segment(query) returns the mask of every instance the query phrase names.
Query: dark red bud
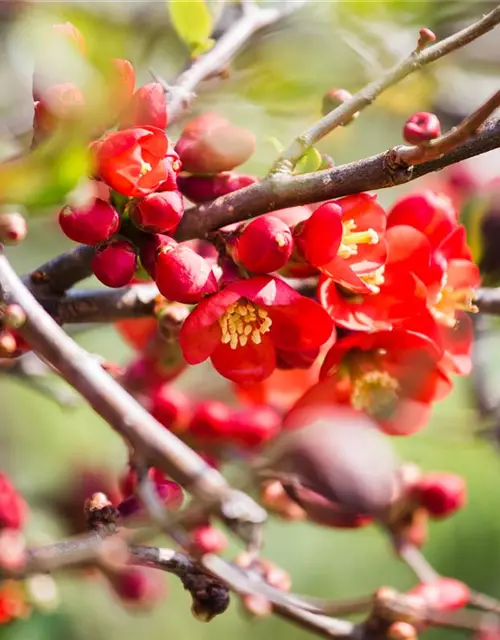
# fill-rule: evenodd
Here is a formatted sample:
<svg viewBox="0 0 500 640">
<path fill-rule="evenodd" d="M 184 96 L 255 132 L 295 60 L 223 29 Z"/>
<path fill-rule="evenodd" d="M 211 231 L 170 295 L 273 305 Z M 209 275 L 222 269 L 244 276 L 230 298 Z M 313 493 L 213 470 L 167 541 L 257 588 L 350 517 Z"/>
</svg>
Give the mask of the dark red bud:
<svg viewBox="0 0 500 640">
<path fill-rule="evenodd" d="M 219 197 L 246 187 L 256 182 L 256 178 L 248 175 L 240 175 L 236 173 L 226 172 L 211 176 L 183 175 L 179 176 L 177 180 L 178 186 L 183 195 L 189 199 L 192 203 L 204 203 L 215 199 Z"/>
<path fill-rule="evenodd" d="M 110 287 L 116 288 L 126 286 L 130 282 L 134 275 L 136 267 L 136 254 L 133 245 L 126 241 L 122 240 L 115 240 L 97 250 L 92 260 L 92 268 L 93 272 L 100 282 Z"/>
<path fill-rule="evenodd" d="M 244 447 L 251 448 L 256 448 L 275 437 L 279 432 L 281 428 L 281 416 L 277 411 L 267 406 L 252 406 L 251 408 L 243 409 L 239 411 L 233 412 L 230 421 L 230 432 L 227 436 L 234 442 Z"/>
<path fill-rule="evenodd" d="M 285 265 L 291 255 L 293 248 L 292 234 L 288 226 L 278 218 L 270 215 L 266 215 L 254 219 L 238 234 L 231 252 L 233 259 L 250 272 L 259 273 L 267 273 L 276 271 Z"/>
<path fill-rule="evenodd" d="M 466 483 L 463 477 L 456 474 L 440 472 L 426 474 L 419 479 L 414 486 L 413 491 L 417 500 L 428 511 L 431 516 L 438 517 L 446 517 L 451 515 L 464 506 L 466 499 Z"/>
<path fill-rule="evenodd" d="M 67 206 L 62 209 L 59 215 L 59 223 L 62 230 L 68 238 L 76 242 L 89 245 L 94 245 L 109 239 L 117 232 L 120 224 L 120 217 L 117 211 L 108 203 L 101 200 L 96 200 L 89 208 L 78 209 Z"/>
<path fill-rule="evenodd" d="M 176 227 L 182 218 L 184 211 L 184 206 L 181 194 L 177 191 L 166 191 L 149 194 L 143 199 L 137 202 L 132 209 L 130 216 L 135 225 L 144 231 L 155 233 L 163 233 L 170 231 Z"/>
<path fill-rule="evenodd" d="M 156 491 L 159 497 L 168 510 L 173 511 L 177 510 L 181 507 L 184 500 L 184 496 L 182 488 L 175 481 L 166 480 L 160 484 L 156 484 Z M 146 515 L 146 512 L 139 498 L 134 494 L 124 499 L 118 506 L 118 511 L 121 517 L 126 518 L 139 515 Z"/>
<path fill-rule="evenodd" d="M 157 254 L 155 279 L 160 293 L 169 300 L 190 304 L 198 302 L 205 296 L 216 292 L 218 287 L 216 278 L 209 263 L 203 258 L 186 246 L 179 245 L 173 248 L 167 247 Z"/>
<path fill-rule="evenodd" d="M 208 400 L 197 405 L 190 420 L 188 430 L 189 434 L 196 438 L 203 440 L 212 440 L 225 439 L 230 431 L 230 423 L 232 412 L 230 408 L 225 404 L 221 402 Z"/>
<path fill-rule="evenodd" d="M 187 396 L 180 390 L 168 384 L 167 384 L 156 390 L 151 398 L 150 413 L 167 428 L 175 432 L 184 431 L 187 427 L 190 414 L 190 402 Z"/>
<path fill-rule="evenodd" d="M 406 122 L 403 129 L 403 136 L 406 142 L 415 145 L 420 145 L 440 136 L 441 134 L 441 127 L 439 119 L 435 114 L 426 112 L 420 112 L 412 115 Z"/>
</svg>

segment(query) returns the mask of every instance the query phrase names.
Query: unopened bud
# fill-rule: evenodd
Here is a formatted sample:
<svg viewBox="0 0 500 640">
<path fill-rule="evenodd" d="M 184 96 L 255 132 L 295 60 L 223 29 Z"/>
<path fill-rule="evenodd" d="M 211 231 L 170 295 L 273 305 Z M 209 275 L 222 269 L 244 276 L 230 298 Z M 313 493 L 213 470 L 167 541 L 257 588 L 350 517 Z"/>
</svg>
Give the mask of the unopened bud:
<svg viewBox="0 0 500 640">
<path fill-rule="evenodd" d="M 420 145 L 438 137 L 441 135 L 441 127 L 439 119 L 435 114 L 426 112 L 420 112 L 412 115 L 406 122 L 403 129 L 403 136 L 406 142 L 415 145 Z"/>
<path fill-rule="evenodd" d="M 324 116 L 338 107 L 348 100 L 352 98 L 352 94 L 347 90 L 340 88 L 334 88 L 329 91 L 323 96 L 322 107 L 322 114 Z M 359 112 L 355 112 L 347 121 L 341 124 L 344 126 L 350 123 L 359 116 Z"/>
<path fill-rule="evenodd" d="M 416 51 L 418 52 L 422 50 L 428 46 L 436 40 L 436 36 L 433 31 L 425 27 L 422 27 L 419 32 L 419 38 L 417 44 Z"/>
<path fill-rule="evenodd" d="M 25 238 L 27 234 L 27 226 L 24 218 L 19 212 L 8 212 L 0 214 L 0 242 L 9 245 L 17 244 Z"/>
<path fill-rule="evenodd" d="M 112 534 L 115 529 L 116 520 L 118 513 L 107 496 L 101 492 L 97 492 L 85 501 L 84 510 L 88 528 L 90 530 L 105 530 Z"/>
</svg>

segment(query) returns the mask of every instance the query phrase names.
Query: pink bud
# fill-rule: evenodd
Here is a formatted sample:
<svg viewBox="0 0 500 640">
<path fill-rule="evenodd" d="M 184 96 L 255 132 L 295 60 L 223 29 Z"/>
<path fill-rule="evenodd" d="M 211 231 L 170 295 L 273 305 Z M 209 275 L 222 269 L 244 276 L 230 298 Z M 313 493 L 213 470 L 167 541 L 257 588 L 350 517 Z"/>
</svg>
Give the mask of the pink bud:
<svg viewBox="0 0 500 640">
<path fill-rule="evenodd" d="M 419 145 L 427 142 L 441 135 L 441 127 L 440 122 L 435 114 L 426 112 L 420 112 L 412 115 L 406 122 L 403 129 L 403 136 L 406 142 L 410 144 Z"/>
<path fill-rule="evenodd" d="M 408 594 L 421 597 L 429 607 L 439 611 L 447 611 L 462 608 L 469 602 L 470 596 L 469 588 L 461 581 L 450 578 L 441 577 L 431 581 L 421 583 L 409 591 Z"/>
<path fill-rule="evenodd" d="M 203 440 L 214 440 L 225 439 L 230 431 L 230 423 L 232 412 L 230 408 L 225 404 L 221 402 L 208 400 L 197 405 L 189 422 L 188 433 L 194 437 Z"/>
<path fill-rule="evenodd" d="M 0 242 L 1 242 L 7 245 L 13 245 L 18 243 L 26 237 L 27 233 L 27 227 L 25 219 L 20 213 L 14 212 L 0 213 Z"/>
<path fill-rule="evenodd" d="M 216 278 L 208 262 L 189 248 L 181 244 L 174 248 L 168 247 L 159 252 L 156 259 L 156 283 L 161 294 L 169 300 L 190 304 L 198 302 L 206 295 L 216 292 L 218 287 Z"/>
<path fill-rule="evenodd" d="M 181 194 L 177 191 L 165 191 L 150 194 L 138 202 L 132 210 L 130 216 L 135 225 L 144 231 L 155 233 L 164 233 L 175 228 L 182 218 L 184 210 L 183 200 Z"/>
<path fill-rule="evenodd" d="M 90 207 L 83 209 L 77 209 L 67 206 L 62 209 L 59 215 L 59 223 L 63 232 L 73 241 L 89 245 L 94 245 L 109 239 L 117 232 L 120 224 L 120 217 L 117 211 L 108 203 L 101 200 L 96 200 Z"/>
<path fill-rule="evenodd" d="M 213 176 L 191 175 L 179 176 L 177 180 L 180 191 L 193 203 L 201 203 L 210 201 L 219 197 L 246 187 L 256 182 L 256 178 L 248 175 L 241 175 L 231 172 L 224 172 Z"/>
<path fill-rule="evenodd" d="M 151 398 L 150 413 L 161 423 L 170 430 L 177 432 L 186 430 L 190 412 L 190 401 L 184 392 L 168 384 L 165 384 L 154 392 Z"/>
<path fill-rule="evenodd" d="M 259 273 L 267 273 L 275 271 L 284 266 L 291 255 L 293 248 L 292 234 L 288 226 L 278 218 L 270 215 L 266 215 L 254 219 L 247 225 L 243 229 L 238 235 L 232 251 L 232 258 L 250 272 Z"/>
<path fill-rule="evenodd" d="M 220 553 L 226 549 L 228 542 L 226 535 L 221 531 L 209 525 L 204 525 L 198 527 L 192 531 L 190 536 L 194 547 L 195 547 L 197 552 L 203 555 L 211 553 L 216 554 Z"/>
<path fill-rule="evenodd" d="M 439 518 L 446 517 L 451 515 L 464 506 L 466 499 L 466 484 L 464 478 L 456 474 L 440 472 L 436 472 L 423 475 L 414 486 L 413 490 L 417 499 L 424 508 L 428 511 L 430 515 Z"/>
<path fill-rule="evenodd" d="M 352 94 L 347 90 L 340 88 L 334 88 L 324 94 L 322 104 L 322 114 L 324 116 L 341 105 L 346 101 L 352 98 Z M 345 125 L 348 124 L 358 117 L 359 112 L 356 112 L 346 123 L 341 123 Z"/>
<path fill-rule="evenodd" d="M 300 223 L 294 228 L 293 235 L 296 248 L 300 255 L 304 257 L 307 262 L 313 266 L 318 267 L 325 265 L 332 261 L 337 255 L 343 234 L 342 217 L 342 208 L 334 202 L 328 202 L 317 208 L 309 218 Z"/>
<path fill-rule="evenodd" d="M 167 125 L 167 107 L 166 103 L 165 92 L 160 83 L 156 82 L 152 82 L 141 87 L 135 92 L 126 110 L 121 119 L 121 128 L 127 129 L 136 126 L 153 126 L 160 129 L 166 129 Z"/>
<path fill-rule="evenodd" d="M 136 255 L 135 250 L 132 244 L 124 240 L 113 240 L 108 244 L 97 250 L 92 260 L 92 270 L 100 282 L 110 287 L 117 288 L 127 285 L 131 280 L 134 274 L 136 267 Z"/>
</svg>

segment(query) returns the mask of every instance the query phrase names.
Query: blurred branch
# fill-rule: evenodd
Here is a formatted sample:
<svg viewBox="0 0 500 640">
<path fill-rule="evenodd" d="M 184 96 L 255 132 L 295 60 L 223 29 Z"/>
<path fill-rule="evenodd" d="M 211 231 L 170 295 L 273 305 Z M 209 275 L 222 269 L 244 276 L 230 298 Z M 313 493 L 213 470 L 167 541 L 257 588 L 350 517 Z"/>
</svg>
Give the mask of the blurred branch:
<svg viewBox="0 0 500 640">
<path fill-rule="evenodd" d="M 481 288 L 477 290 L 474 302 L 478 306 L 480 313 L 495 315 L 500 315 L 500 287 L 496 287 L 494 288 Z"/>
<path fill-rule="evenodd" d="M 221 474 L 211 467 L 191 449 L 158 422 L 108 374 L 103 369 L 97 361 L 74 342 L 43 309 L 13 270 L 5 256 L 0 254 L 0 296 L 5 302 L 20 304 L 26 315 L 26 323 L 19 331 L 36 352 L 55 368 L 126 441 L 131 444 L 136 454 L 146 462 L 160 468 L 200 500 L 207 510 L 216 513 L 244 539 L 253 526 L 260 526 L 265 518 L 265 511 L 244 493 L 232 490 Z"/>
<path fill-rule="evenodd" d="M 332 199 L 364 191 L 376 190 L 404 184 L 450 165 L 500 147 L 500 118 L 486 122 L 480 132 L 472 136 L 469 140 L 438 159 L 423 163 L 413 167 L 394 170 L 390 165 L 392 149 L 374 156 L 326 170 L 295 176 L 276 175 L 271 179 L 267 179 L 221 197 L 206 205 L 201 205 L 187 210 L 176 232 L 176 239 L 182 241 L 196 237 L 203 238 L 211 231 L 273 210 Z"/>
<path fill-rule="evenodd" d="M 262 8 L 257 4 L 248 0 L 242 3 L 242 16 L 232 24 L 209 52 L 197 58 L 193 64 L 179 76 L 174 85 L 170 85 L 159 79 L 162 83 L 167 93 L 168 101 L 168 118 L 169 124 L 178 119 L 184 110 L 188 108 L 195 97 L 195 89 L 204 79 L 223 69 L 234 56 L 251 38 L 257 31 L 279 20 L 304 4 L 304 0 L 281 2 L 281 8 Z"/>
<path fill-rule="evenodd" d="M 493 96 L 467 117 L 462 122 L 445 134 L 440 136 L 424 145 L 412 146 L 399 146 L 394 149 L 393 161 L 396 166 L 402 166 L 407 167 L 442 157 L 446 153 L 451 151 L 467 140 L 478 131 L 480 127 L 494 111 L 500 107 L 500 91 L 497 91 Z"/>
<path fill-rule="evenodd" d="M 418 47 L 408 56 L 381 77 L 373 81 L 356 94 L 315 123 L 295 139 L 283 152 L 274 165 L 273 172 L 282 172 L 289 173 L 308 149 L 336 128 L 348 122 L 356 113 L 370 105 L 380 94 L 412 73 L 430 63 L 468 44 L 494 28 L 500 21 L 500 6 L 498 6 L 478 21 L 445 39 L 435 44 L 422 49 Z"/>
<path fill-rule="evenodd" d="M 36 293 L 36 295 L 60 295 L 80 281 L 88 277 L 92 274 L 91 267 L 91 261 L 94 254 L 94 248 L 82 245 L 56 257 L 45 263 L 26 277 L 25 282 L 29 289 Z"/>
</svg>

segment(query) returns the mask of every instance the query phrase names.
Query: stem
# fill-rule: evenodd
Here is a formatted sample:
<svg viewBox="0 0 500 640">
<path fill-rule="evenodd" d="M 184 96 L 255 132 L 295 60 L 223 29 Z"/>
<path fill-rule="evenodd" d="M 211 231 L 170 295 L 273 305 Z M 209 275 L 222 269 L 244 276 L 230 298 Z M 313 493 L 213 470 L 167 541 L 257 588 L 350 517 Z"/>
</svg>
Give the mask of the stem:
<svg viewBox="0 0 500 640">
<path fill-rule="evenodd" d="M 314 124 L 297 137 L 283 152 L 275 164 L 273 171 L 285 170 L 289 172 L 308 149 L 337 127 L 346 123 L 358 112 L 368 106 L 383 92 L 417 70 L 434 61 L 466 45 L 492 29 L 500 22 L 500 6 L 498 6 L 481 19 L 438 43 L 421 50 L 417 49 L 381 77 L 370 83 L 360 91 Z"/>
</svg>

